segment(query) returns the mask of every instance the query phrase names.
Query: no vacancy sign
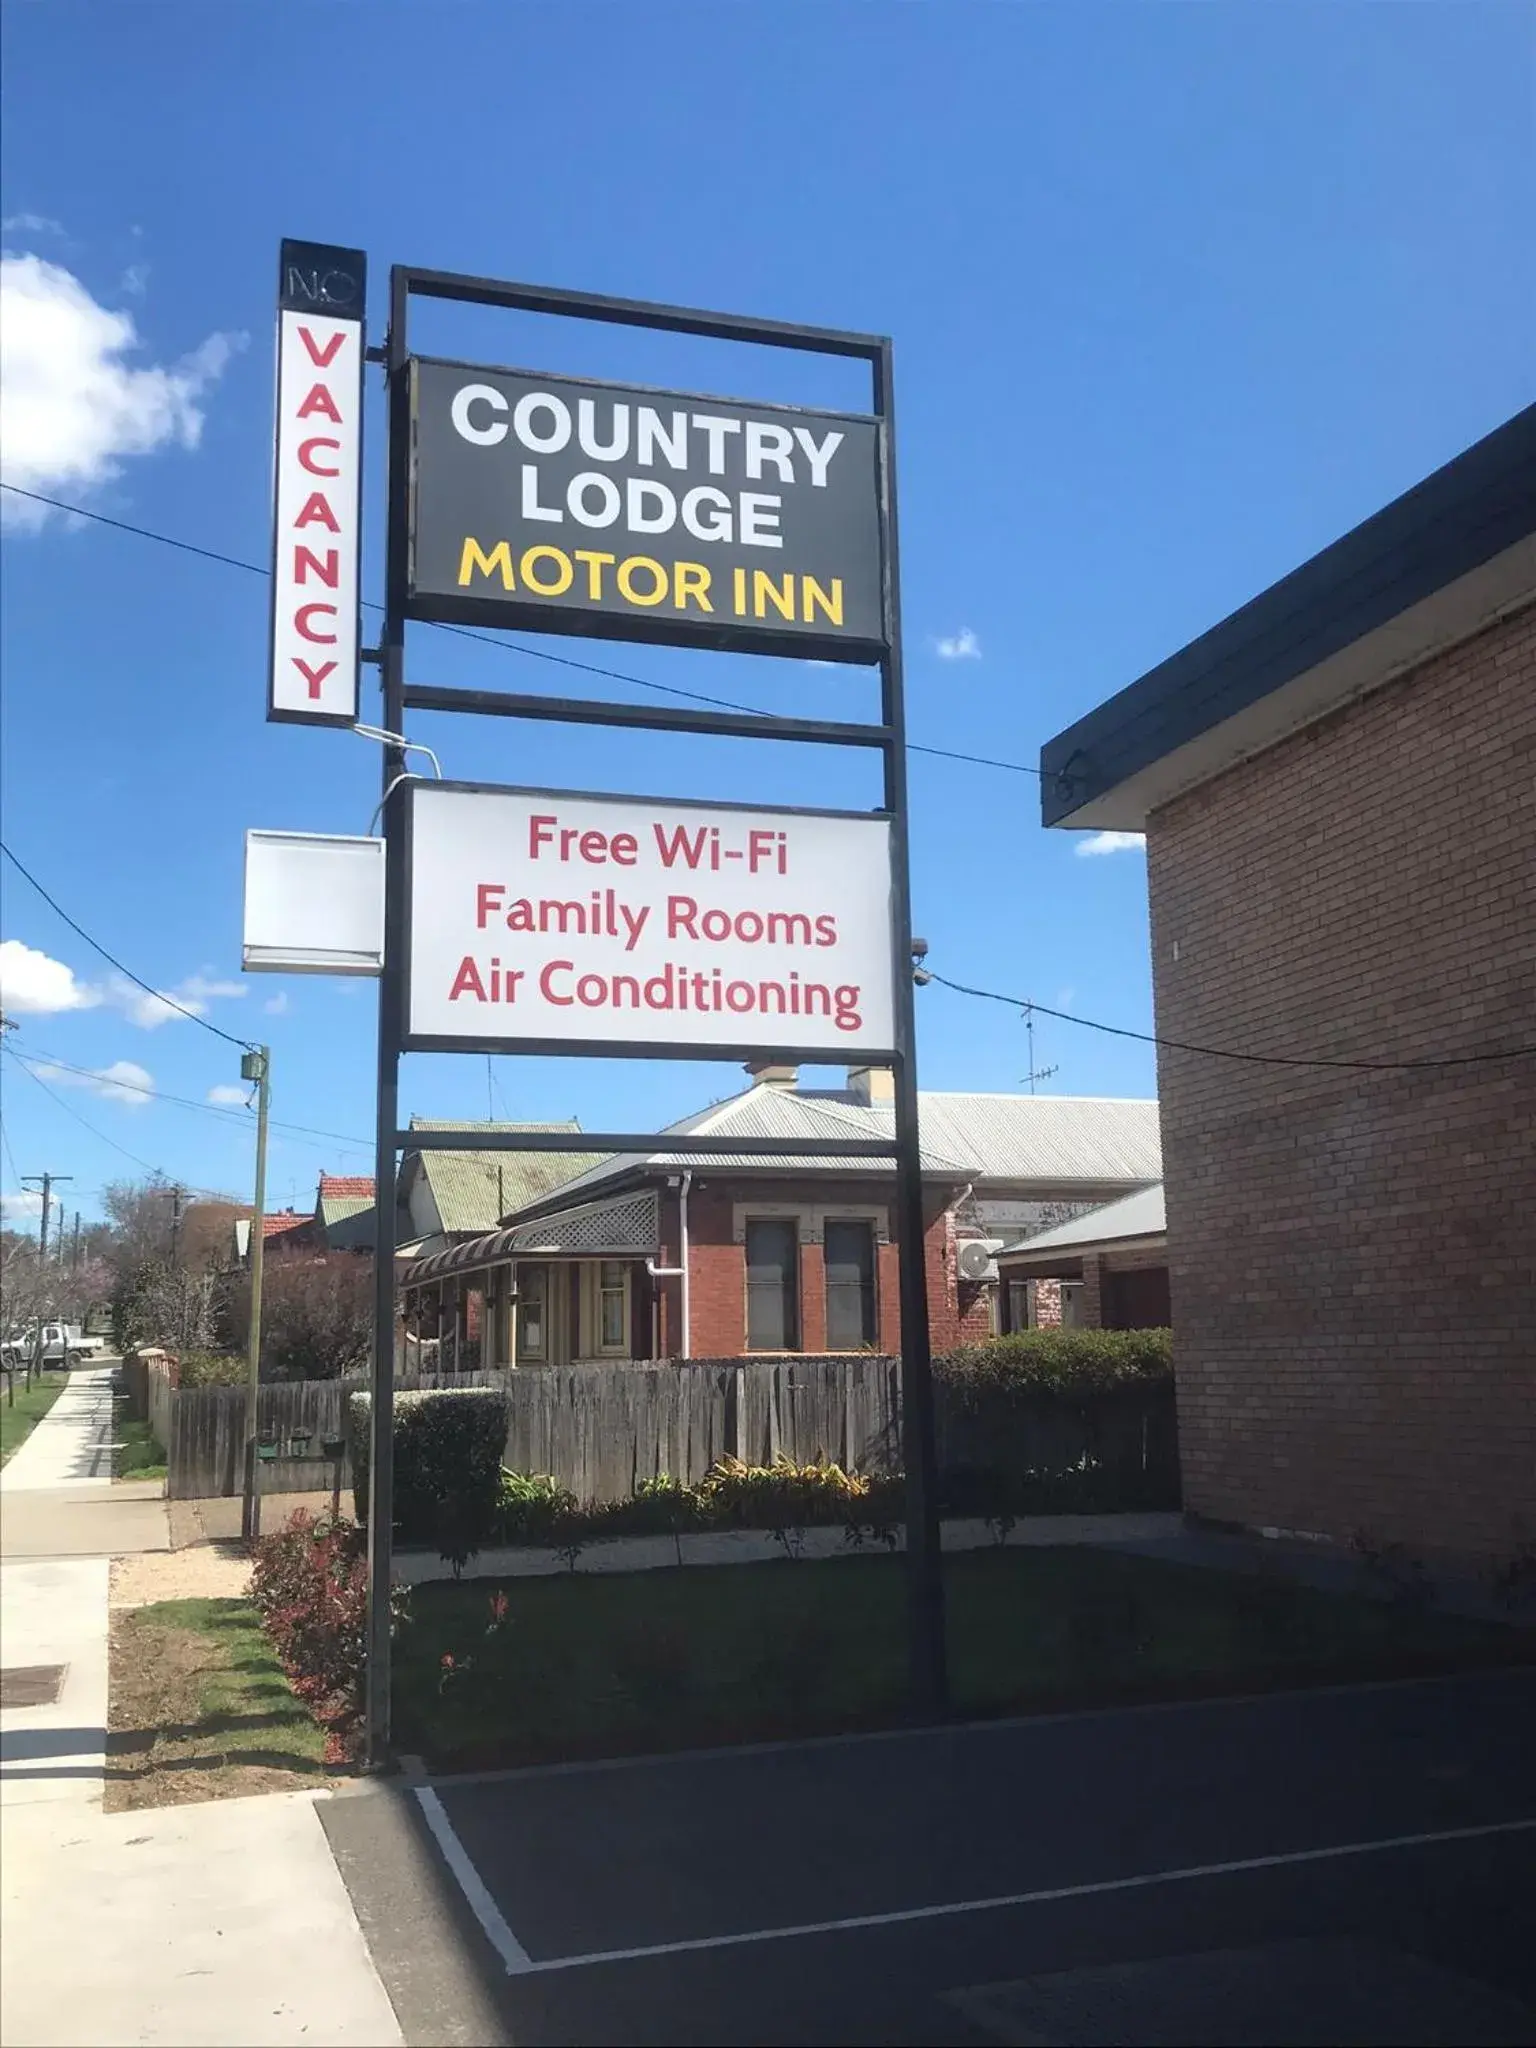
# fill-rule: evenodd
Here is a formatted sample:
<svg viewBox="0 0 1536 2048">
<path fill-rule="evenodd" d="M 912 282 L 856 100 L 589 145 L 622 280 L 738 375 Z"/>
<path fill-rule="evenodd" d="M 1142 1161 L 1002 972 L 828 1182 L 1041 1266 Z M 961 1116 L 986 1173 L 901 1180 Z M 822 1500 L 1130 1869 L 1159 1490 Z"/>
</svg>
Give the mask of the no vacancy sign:
<svg viewBox="0 0 1536 2048">
<path fill-rule="evenodd" d="M 408 785 L 407 1049 L 554 1048 L 596 1051 L 825 1050 L 861 1057 L 889 1054 L 894 1043 L 890 826 L 881 815 L 717 807 L 696 803 L 419 781 Z"/>
<path fill-rule="evenodd" d="M 875 660 L 885 642 L 880 529 L 879 425 L 873 418 L 725 401 L 415 358 L 412 365 L 413 461 L 409 603 L 413 617 L 862 661 Z"/>
<path fill-rule="evenodd" d="M 280 254 L 272 599 L 268 717 L 281 721 L 350 726 L 358 706 L 360 506 L 366 258 L 362 252 L 284 240 Z"/>
</svg>

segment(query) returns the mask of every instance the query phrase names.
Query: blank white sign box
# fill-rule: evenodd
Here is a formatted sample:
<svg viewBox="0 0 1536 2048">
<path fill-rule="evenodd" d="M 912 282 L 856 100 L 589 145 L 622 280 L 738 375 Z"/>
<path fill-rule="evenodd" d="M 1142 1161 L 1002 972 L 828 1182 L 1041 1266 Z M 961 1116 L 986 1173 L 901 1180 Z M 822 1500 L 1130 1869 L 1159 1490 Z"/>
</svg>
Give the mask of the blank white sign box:
<svg viewBox="0 0 1536 2048">
<path fill-rule="evenodd" d="M 382 972 L 385 916 L 384 841 L 380 838 L 253 830 L 246 833 L 243 964 L 246 971 L 376 976 Z"/>
</svg>

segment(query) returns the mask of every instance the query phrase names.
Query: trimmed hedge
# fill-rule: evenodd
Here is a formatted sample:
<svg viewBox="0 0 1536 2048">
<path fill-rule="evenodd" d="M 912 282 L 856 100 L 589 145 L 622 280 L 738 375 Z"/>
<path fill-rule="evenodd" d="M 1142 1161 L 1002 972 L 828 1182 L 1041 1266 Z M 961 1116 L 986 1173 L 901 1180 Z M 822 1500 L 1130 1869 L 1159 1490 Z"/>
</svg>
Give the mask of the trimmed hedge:
<svg viewBox="0 0 1536 2048">
<path fill-rule="evenodd" d="M 959 1348 L 933 1359 L 934 1377 L 959 1394 L 1046 1392 L 1066 1397 L 1095 1394 L 1126 1386 L 1173 1379 L 1172 1331 L 1168 1329 L 1118 1330 L 1038 1327 Z"/>
<path fill-rule="evenodd" d="M 394 1404 L 394 1527 L 404 1541 L 438 1541 L 443 1554 L 459 1564 L 492 1536 L 497 1520 L 507 1426 L 504 1396 L 496 1388 L 458 1388 L 396 1393 Z M 354 1392 L 348 1403 L 348 1431 L 355 1507 L 359 1522 L 366 1522 L 368 1513 L 371 1396 Z"/>
</svg>

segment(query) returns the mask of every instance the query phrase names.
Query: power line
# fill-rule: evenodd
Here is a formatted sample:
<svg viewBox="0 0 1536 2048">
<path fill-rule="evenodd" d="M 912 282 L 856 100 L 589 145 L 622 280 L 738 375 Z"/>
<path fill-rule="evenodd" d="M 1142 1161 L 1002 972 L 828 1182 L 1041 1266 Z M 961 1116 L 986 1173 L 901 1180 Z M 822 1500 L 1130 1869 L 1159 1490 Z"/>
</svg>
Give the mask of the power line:
<svg viewBox="0 0 1536 2048">
<path fill-rule="evenodd" d="M 107 1085 L 153 1100 L 167 1102 L 203 1113 L 247 1123 L 247 1113 L 234 1108 L 202 1102 L 75 1066 L 40 1049 L 31 1054 L 23 1054 L 10 1046 L 11 1055 L 26 1065 L 29 1059 L 39 1060 L 47 1066 L 94 1081 L 106 1080 Z M 360 1138 L 271 1119 L 272 1127 L 292 1133 L 321 1138 L 365 1153 L 373 1148 Z"/>
<path fill-rule="evenodd" d="M 11 1056 L 54 1103 L 102 1143 L 107 1145 L 144 1170 L 169 1182 L 171 1177 L 163 1166 L 143 1159 L 100 1130 L 54 1090 L 33 1069 L 22 1056 L 7 1048 Z M 189 1193 L 202 1198 L 221 1200 L 231 1199 L 222 1191 L 179 1183 Z M 6 1143 L 6 1154 L 10 1157 L 10 1147 Z M 78 1069 L 67 1069 L 73 1072 L 85 1072 Z M 15 1170 L 13 1157 L 11 1161 L 13 1174 Z M 99 1196 L 104 1190 L 93 1191 Z M 50 1062 L 62 1066 L 63 1062 Z"/>
<path fill-rule="evenodd" d="M 135 974 L 95 939 L 66 912 L 4 842 L 0 840 L 0 851 L 69 927 L 114 968 L 141 990 L 224 1041 L 245 1050 L 254 1050 L 252 1043 L 227 1032 L 196 1012 L 185 1007 Z"/>
<path fill-rule="evenodd" d="M 1500 1051 L 1410 1061 L 1346 1060 L 1263 1054 L 1200 1045 L 1084 1018 L 1025 999 L 960 984 L 924 965 L 920 971 L 929 979 L 966 996 L 998 1002 L 1027 1014 L 1040 1014 L 1086 1028 L 1172 1050 L 1247 1063 L 1294 1068 L 1322 1068 L 1355 1071 L 1401 1072 L 1463 1067 L 1536 1056 L 1536 1045 L 1515 1047 Z"/>
<path fill-rule="evenodd" d="M 774 715 L 758 707 L 659 682 L 603 665 L 443 622 L 425 622 L 434 630 L 489 646 L 503 654 L 519 655 L 590 675 L 715 708 L 767 718 Z M 258 564 L 211 550 L 133 523 L 117 519 L 5 482 L 0 487 L 39 504 L 245 572 L 269 579 L 271 571 Z M 1026 764 L 907 741 L 906 751 L 1040 778 L 1042 770 Z M 382 613 L 384 606 L 363 599 L 363 609 Z"/>
<path fill-rule="evenodd" d="M 133 1163 L 151 1174 L 159 1174 L 164 1170 L 139 1157 L 99 1130 L 43 1081 L 19 1055 L 11 1054 L 15 1061 L 55 1104 L 101 1142 L 116 1150 Z"/>
</svg>

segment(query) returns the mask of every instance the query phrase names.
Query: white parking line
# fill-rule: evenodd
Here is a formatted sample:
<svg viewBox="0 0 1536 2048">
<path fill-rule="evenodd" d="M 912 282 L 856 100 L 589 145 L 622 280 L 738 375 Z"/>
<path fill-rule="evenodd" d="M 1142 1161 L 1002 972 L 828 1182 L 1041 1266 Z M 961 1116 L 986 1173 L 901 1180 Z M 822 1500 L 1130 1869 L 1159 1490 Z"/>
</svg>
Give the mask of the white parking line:
<svg viewBox="0 0 1536 2048">
<path fill-rule="evenodd" d="M 480 1926 L 502 1960 L 509 1975 L 523 1974 L 537 1968 L 515 1937 L 459 1839 L 434 1789 L 419 1786 L 415 1791 L 427 1823 Z"/>
<path fill-rule="evenodd" d="M 1536 1831 L 1536 1817 L 1169 1869 L 1134 1876 L 807 1923 L 533 1960 L 518 1943 L 454 1831 L 435 1793 L 428 1788 L 417 1791 L 429 1824 L 473 1911 L 504 1963 L 508 1975 L 542 1974 L 665 1956 L 807 1938 L 1035 1905 L 1249 1872 Z"/>
</svg>

